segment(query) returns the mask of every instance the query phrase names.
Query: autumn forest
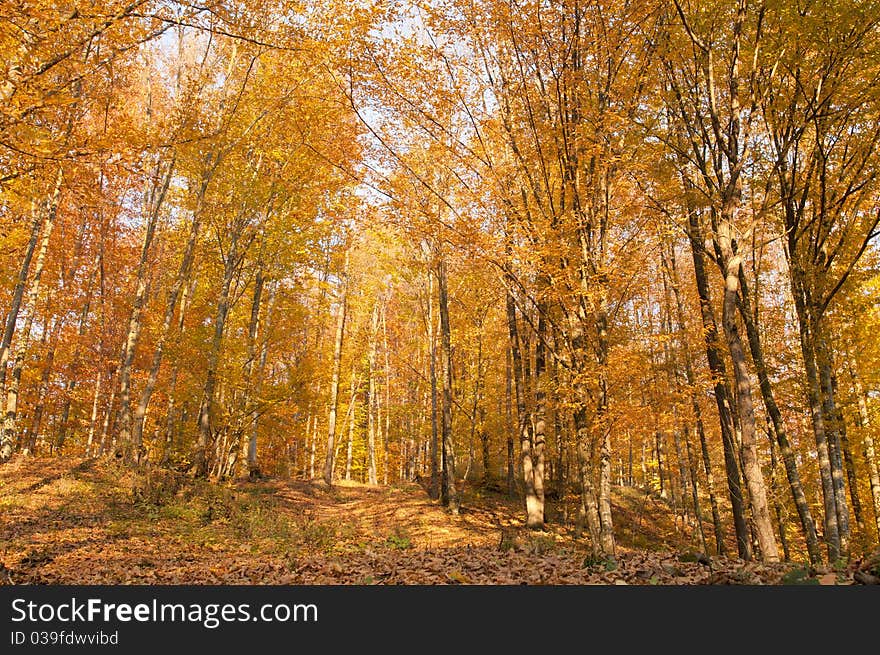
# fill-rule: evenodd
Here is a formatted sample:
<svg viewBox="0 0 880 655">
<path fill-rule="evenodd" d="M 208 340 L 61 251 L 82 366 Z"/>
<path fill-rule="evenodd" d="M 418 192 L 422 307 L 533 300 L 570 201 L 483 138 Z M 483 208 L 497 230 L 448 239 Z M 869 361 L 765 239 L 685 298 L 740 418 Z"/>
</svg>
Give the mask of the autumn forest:
<svg viewBox="0 0 880 655">
<path fill-rule="evenodd" d="M 0 5 L 0 518 L 0 573 L 13 581 L 66 582 L 83 557 L 95 562 L 97 533 L 154 560 L 138 581 L 205 581 L 204 565 L 169 554 L 194 542 L 249 581 L 410 583 L 430 568 L 446 583 L 520 581 L 498 554 L 530 581 L 682 583 L 696 575 L 704 581 L 880 583 L 880 3 L 873 0 L 390 0 L 67 0 L 1 0 Z M 381 572 L 382 557 L 410 558 L 411 577 Z M 460 550 L 466 543 L 488 553 L 470 568 Z"/>
</svg>

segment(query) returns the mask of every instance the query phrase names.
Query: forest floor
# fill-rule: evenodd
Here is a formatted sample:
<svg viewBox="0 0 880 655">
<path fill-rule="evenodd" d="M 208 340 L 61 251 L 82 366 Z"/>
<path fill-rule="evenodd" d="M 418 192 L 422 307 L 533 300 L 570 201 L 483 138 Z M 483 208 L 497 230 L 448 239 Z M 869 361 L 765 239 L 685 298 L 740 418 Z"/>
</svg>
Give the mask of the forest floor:
<svg viewBox="0 0 880 655">
<path fill-rule="evenodd" d="M 619 549 L 616 560 L 594 560 L 584 540 L 575 538 L 561 511 L 550 509 L 558 518 L 543 531 L 527 531 L 522 524 L 520 505 L 500 494 L 465 488 L 461 515 L 452 517 L 418 485 L 379 487 L 344 481 L 328 488 L 320 482 L 268 480 L 220 485 L 165 471 L 138 474 L 108 461 L 19 457 L 0 468 L 0 584 L 744 584 L 853 584 L 853 573 L 880 568 L 880 560 L 862 559 L 838 570 L 815 570 L 789 563 L 767 566 L 731 558 L 701 556 L 690 544 L 691 536 L 664 501 L 633 489 L 615 490 L 615 515 Z"/>
</svg>

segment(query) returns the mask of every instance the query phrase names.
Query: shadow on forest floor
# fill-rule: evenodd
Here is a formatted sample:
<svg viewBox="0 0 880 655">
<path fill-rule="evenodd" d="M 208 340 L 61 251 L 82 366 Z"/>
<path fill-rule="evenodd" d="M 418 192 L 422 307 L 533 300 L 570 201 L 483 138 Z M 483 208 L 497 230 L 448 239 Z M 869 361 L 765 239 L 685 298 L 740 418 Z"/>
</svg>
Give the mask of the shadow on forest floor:
<svg viewBox="0 0 880 655">
<path fill-rule="evenodd" d="M 543 531 L 529 531 L 523 526 L 520 503 L 494 491 L 463 484 L 461 514 L 453 517 L 418 484 L 376 487 L 342 480 L 331 488 L 318 481 L 272 479 L 221 485 L 162 470 L 136 472 L 106 461 L 17 457 L 0 469 L 0 583 L 63 584 L 557 584 L 775 584 L 795 570 L 798 583 L 851 584 L 852 570 L 818 572 L 793 568 L 792 564 L 764 566 L 735 559 L 698 557 L 692 528 L 676 517 L 665 501 L 634 489 L 615 489 L 615 517 L 619 546 L 616 560 L 592 558 L 585 540 L 576 537 L 576 501 L 552 499 L 547 513 L 553 519 Z"/>
</svg>

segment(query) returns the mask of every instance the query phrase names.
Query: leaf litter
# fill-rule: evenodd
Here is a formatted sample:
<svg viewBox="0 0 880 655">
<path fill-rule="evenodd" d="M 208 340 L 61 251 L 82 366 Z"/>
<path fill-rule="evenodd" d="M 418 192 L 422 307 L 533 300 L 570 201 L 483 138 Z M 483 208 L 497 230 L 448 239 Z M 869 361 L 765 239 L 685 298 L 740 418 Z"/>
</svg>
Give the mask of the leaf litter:
<svg viewBox="0 0 880 655">
<path fill-rule="evenodd" d="M 384 488 L 344 482 L 330 488 L 312 481 L 242 481 L 226 485 L 198 482 L 170 472 L 136 473 L 103 461 L 18 457 L 0 470 L 0 584 L 157 584 L 434 585 L 682 585 L 869 584 L 880 576 L 880 555 L 866 556 L 839 570 L 819 569 L 789 563 L 765 564 L 703 554 L 683 549 L 654 551 L 622 544 L 614 560 L 591 556 L 586 539 L 578 539 L 560 525 L 538 532 L 525 530 L 517 516 L 518 506 L 503 499 L 475 495 L 460 517 L 450 516 L 418 486 Z"/>
</svg>

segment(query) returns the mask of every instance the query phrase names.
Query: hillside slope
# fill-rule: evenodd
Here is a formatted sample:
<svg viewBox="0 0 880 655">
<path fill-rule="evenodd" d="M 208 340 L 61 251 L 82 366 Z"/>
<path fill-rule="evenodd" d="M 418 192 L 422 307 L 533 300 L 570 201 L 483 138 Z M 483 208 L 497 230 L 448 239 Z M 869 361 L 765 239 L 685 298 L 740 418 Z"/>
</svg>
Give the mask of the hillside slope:
<svg viewBox="0 0 880 655">
<path fill-rule="evenodd" d="M 787 565 L 764 566 L 733 559 L 695 557 L 687 547 L 688 536 L 676 531 L 674 517 L 663 503 L 632 490 L 618 491 L 617 528 L 622 547 L 615 562 L 593 561 L 583 540 L 573 538 L 571 529 L 557 523 L 540 533 L 522 529 L 518 505 L 498 495 L 467 491 L 461 517 L 451 517 L 419 487 L 371 487 L 349 482 L 332 487 L 307 481 L 269 481 L 222 486 L 167 472 L 135 473 L 104 461 L 19 458 L 0 468 L 0 577 L 5 584 L 673 584 L 741 583 L 770 584 L 786 581 L 850 584 L 852 570 L 816 574 Z M 662 551 L 643 550 L 647 542 L 657 544 Z"/>
</svg>

